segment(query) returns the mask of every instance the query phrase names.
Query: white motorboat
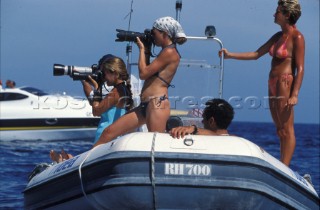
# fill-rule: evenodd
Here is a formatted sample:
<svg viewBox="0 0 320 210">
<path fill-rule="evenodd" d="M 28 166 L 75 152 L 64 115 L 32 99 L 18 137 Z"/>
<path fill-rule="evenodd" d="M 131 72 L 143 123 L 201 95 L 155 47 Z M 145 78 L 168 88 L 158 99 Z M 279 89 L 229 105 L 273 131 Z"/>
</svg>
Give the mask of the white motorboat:
<svg viewBox="0 0 320 210">
<path fill-rule="evenodd" d="M 8 88 L 0 90 L 0 137 L 1 141 L 20 140 L 56 140 L 94 138 L 96 129 L 100 118 L 92 116 L 92 109 L 86 98 L 77 98 L 65 95 L 56 94 L 52 95 L 46 93 L 38 89 L 30 87 L 22 87 L 20 88 Z"/>
</svg>

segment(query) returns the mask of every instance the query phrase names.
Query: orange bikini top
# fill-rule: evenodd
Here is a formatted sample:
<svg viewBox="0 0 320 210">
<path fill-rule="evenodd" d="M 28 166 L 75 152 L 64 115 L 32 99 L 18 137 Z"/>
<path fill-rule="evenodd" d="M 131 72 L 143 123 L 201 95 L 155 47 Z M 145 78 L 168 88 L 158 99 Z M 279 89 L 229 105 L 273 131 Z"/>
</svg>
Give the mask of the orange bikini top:
<svg viewBox="0 0 320 210">
<path fill-rule="evenodd" d="M 283 43 L 277 48 L 279 49 L 275 49 L 275 46 L 279 44 L 278 43 L 280 39 L 272 45 L 270 49 L 269 48 L 269 52 L 270 56 L 275 57 L 282 59 L 287 58 L 292 56 L 288 56 L 288 52 L 286 42 L 287 44 L 288 35 L 287 37 Z"/>
</svg>

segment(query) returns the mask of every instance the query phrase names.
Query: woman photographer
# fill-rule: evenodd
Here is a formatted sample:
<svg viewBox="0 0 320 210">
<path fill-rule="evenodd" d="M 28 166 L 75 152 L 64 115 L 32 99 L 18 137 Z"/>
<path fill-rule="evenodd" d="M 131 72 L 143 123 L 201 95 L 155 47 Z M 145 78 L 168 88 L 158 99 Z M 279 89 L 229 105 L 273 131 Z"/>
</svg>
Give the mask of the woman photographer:
<svg viewBox="0 0 320 210">
<path fill-rule="evenodd" d="M 82 83 L 84 92 L 89 101 L 90 105 L 91 105 L 94 116 L 100 116 L 101 118 L 98 125 L 94 141 L 94 144 L 99 138 L 104 129 L 111 124 L 117 119 L 121 116 L 126 113 L 126 109 L 123 108 L 119 109 L 115 106 L 110 107 L 111 104 L 104 105 L 102 103 L 97 106 L 98 100 L 94 101 L 94 93 L 96 94 L 96 98 L 101 96 L 101 97 L 105 96 L 107 99 L 108 93 L 113 94 L 113 90 L 112 90 L 114 86 L 112 81 L 108 81 L 106 77 L 100 82 L 103 84 L 100 84 L 95 80 L 90 77 L 89 76 L 88 80 L 83 80 Z M 130 91 L 131 86 L 129 82 L 129 76 L 127 73 L 126 67 L 122 59 L 118 58 L 111 54 L 107 54 L 102 57 L 99 61 L 98 65 L 106 76 L 105 65 L 112 65 L 114 69 L 118 69 L 115 71 L 122 75 L 120 78 L 120 75 L 117 82 L 122 84 L 125 80 L 129 91 Z M 104 111 L 103 113 L 97 113 L 98 109 Z M 127 96 L 132 97 L 131 91 Z M 128 94 L 125 91 L 124 94 Z M 121 97 L 125 97 L 122 94 Z M 100 88 L 101 85 L 104 86 Z M 120 99 L 114 98 L 116 100 Z M 132 107 L 132 103 L 130 106 Z"/>
<path fill-rule="evenodd" d="M 98 89 L 99 85 L 96 81 L 89 76 L 89 81 L 94 88 L 94 93 L 93 98 L 91 103 L 92 107 L 92 111 L 94 116 L 102 116 L 98 126 L 96 133 L 96 138 L 94 143 L 98 140 L 103 130 L 132 108 L 133 104 L 130 82 L 125 63 L 121 58 L 110 55 L 101 60 L 100 59 L 99 65 L 103 74 L 103 83 L 106 82 L 109 87 L 114 87 L 103 99 L 101 94 Z M 64 159 L 68 159 L 72 157 L 70 154 L 66 154 L 63 149 L 60 155 L 51 149 L 50 156 L 53 161 L 60 162 Z M 86 96 L 91 89 L 90 85 L 87 81 L 84 85 Z M 90 88 L 89 90 L 88 84 Z"/>
<path fill-rule="evenodd" d="M 168 88 L 177 70 L 180 60 L 180 55 L 176 48 L 176 44 L 182 44 L 186 41 L 186 37 L 180 24 L 176 20 L 171 17 L 162 17 L 155 21 L 151 32 L 154 39 L 154 44 L 162 48 L 158 56 L 149 64 L 150 52 L 141 40 L 137 37 L 137 45 L 140 51 L 138 63 L 139 75 L 140 79 L 145 80 L 141 92 L 141 104 L 122 117 L 105 129 L 99 139 L 94 145 L 94 147 L 101 144 L 109 142 L 119 136 L 130 132 L 146 123 L 149 132 L 164 132 L 166 128 L 166 123 L 170 115 L 170 104 L 168 98 Z"/>
</svg>

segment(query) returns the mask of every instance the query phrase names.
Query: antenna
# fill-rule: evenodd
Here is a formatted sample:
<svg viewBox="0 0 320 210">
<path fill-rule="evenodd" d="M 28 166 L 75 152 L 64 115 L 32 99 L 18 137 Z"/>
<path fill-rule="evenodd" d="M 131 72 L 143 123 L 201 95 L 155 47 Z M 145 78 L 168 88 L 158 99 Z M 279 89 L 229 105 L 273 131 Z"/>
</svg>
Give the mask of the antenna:
<svg viewBox="0 0 320 210">
<path fill-rule="evenodd" d="M 180 15 L 182 7 L 182 0 L 177 0 L 176 3 L 176 19 L 179 23 L 180 21 Z"/>
<path fill-rule="evenodd" d="M 132 7 L 133 3 L 133 0 L 131 2 L 130 12 L 123 18 L 126 19 L 129 15 L 129 22 L 128 27 L 128 31 L 130 31 L 131 22 L 131 18 L 133 11 Z"/>
<path fill-rule="evenodd" d="M 131 75 L 131 65 L 130 67 L 132 48 L 132 42 L 128 42 L 127 46 L 126 47 L 127 64 L 127 66 L 128 74 Z M 131 0 L 130 12 L 126 15 L 124 19 L 126 19 L 129 15 L 128 31 L 130 31 L 131 23 L 131 19 L 133 11 L 132 6 L 133 8 L 133 0 Z"/>
</svg>

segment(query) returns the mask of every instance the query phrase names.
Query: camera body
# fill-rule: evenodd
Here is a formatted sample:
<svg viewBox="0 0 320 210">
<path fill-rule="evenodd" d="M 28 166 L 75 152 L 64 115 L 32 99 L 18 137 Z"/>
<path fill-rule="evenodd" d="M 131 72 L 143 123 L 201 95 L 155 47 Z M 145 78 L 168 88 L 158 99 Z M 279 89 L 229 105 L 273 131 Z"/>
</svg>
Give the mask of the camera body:
<svg viewBox="0 0 320 210">
<path fill-rule="evenodd" d="M 136 42 L 136 38 L 139 37 L 139 38 L 144 44 L 146 48 L 151 49 L 152 44 L 154 44 L 154 38 L 152 34 L 150 29 L 145 29 L 143 33 L 131 31 L 127 31 L 119 29 L 116 29 L 117 33 L 117 39 L 114 41 L 119 42 L 127 41 Z"/>
<path fill-rule="evenodd" d="M 98 84 L 102 83 L 103 81 L 104 75 L 103 71 L 101 71 L 98 65 L 94 64 L 90 67 L 69 66 L 68 65 L 56 64 L 55 64 L 53 66 L 53 75 L 56 76 L 68 75 L 74 80 L 85 80 L 90 76 L 95 80 L 96 80 Z"/>
</svg>

